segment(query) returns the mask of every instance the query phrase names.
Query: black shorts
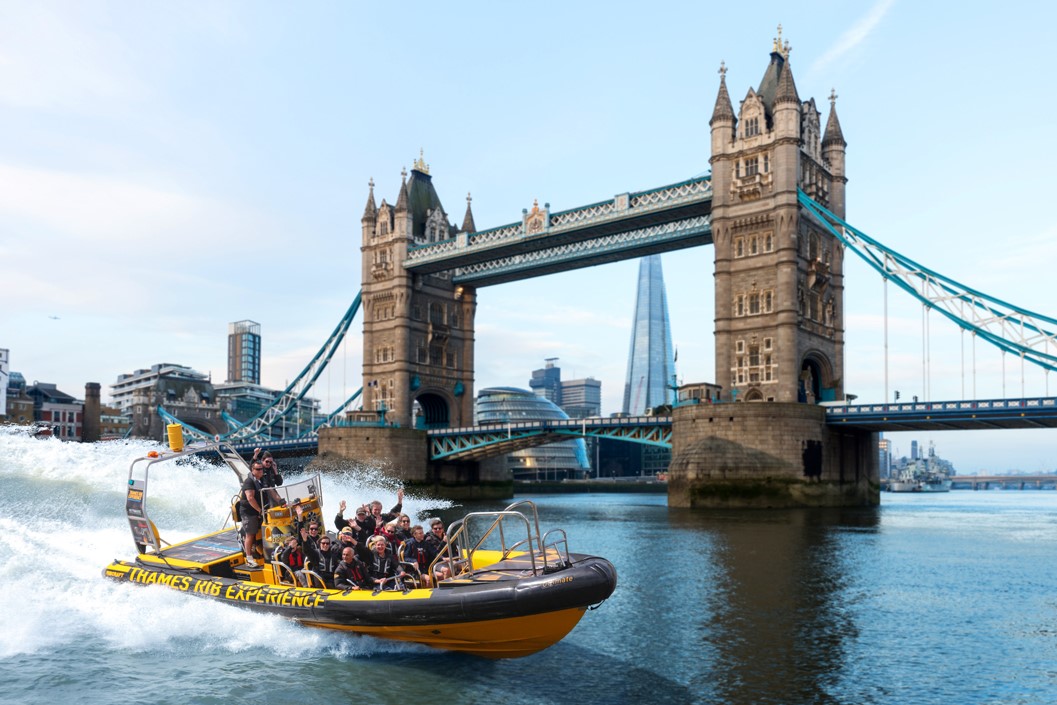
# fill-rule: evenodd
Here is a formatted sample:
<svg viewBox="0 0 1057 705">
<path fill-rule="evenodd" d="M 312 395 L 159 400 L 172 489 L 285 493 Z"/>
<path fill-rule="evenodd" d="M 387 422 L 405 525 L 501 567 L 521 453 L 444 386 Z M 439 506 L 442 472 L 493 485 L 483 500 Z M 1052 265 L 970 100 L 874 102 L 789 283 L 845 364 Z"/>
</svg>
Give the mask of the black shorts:
<svg viewBox="0 0 1057 705">
<path fill-rule="evenodd" d="M 244 511 L 241 513 L 242 517 L 242 526 L 246 535 L 255 536 L 260 529 L 262 524 L 262 518 L 260 515 L 253 513 Z"/>
</svg>

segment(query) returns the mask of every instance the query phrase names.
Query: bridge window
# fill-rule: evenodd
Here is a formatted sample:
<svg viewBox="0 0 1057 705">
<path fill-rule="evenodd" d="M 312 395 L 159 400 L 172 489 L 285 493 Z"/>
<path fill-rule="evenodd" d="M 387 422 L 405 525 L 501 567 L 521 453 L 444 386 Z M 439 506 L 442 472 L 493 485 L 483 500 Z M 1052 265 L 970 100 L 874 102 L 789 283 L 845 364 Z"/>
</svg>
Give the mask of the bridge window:
<svg viewBox="0 0 1057 705">
<path fill-rule="evenodd" d="M 773 239 L 773 234 L 767 233 L 764 237 L 764 252 L 773 252 L 774 246 Z"/>
<path fill-rule="evenodd" d="M 773 339 L 769 337 L 765 337 L 763 340 L 763 349 L 767 351 L 771 350 L 772 348 Z"/>
<path fill-rule="evenodd" d="M 440 346 L 432 345 L 429 350 L 429 363 L 435 365 L 441 365 L 443 362 L 443 350 Z"/>
<path fill-rule="evenodd" d="M 457 356 L 455 352 L 447 352 L 445 355 L 445 363 L 446 367 L 451 368 L 455 368 L 457 365 Z"/>
<path fill-rule="evenodd" d="M 764 153 L 763 158 L 763 173 L 769 173 L 769 155 Z"/>
<path fill-rule="evenodd" d="M 743 123 L 743 137 L 749 137 L 760 135 L 760 129 L 759 116 L 746 118 Z"/>
<path fill-rule="evenodd" d="M 422 345 L 417 346 L 417 354 L 416 358 L 418 363 L 423 363 L 427 362 L 427 357 L 426 348 Z"/>
<path fill-rule="evenodd" d="M 759 246 L 758 237 L 754 236 L 749 239 L 749 255 L 757 255 L 759 252 Z"/>
<path fill-rule="evenodd" d="M 735 306 L 735 316 L 741 317 L 745 315 L 745 297 L 741 295 L 736 297 Z"/>
<path fill-rule="evenodd" d="M 743 238 L 736 238 L 735 241 L 735 257 L 740 258 L 745 256 L 745 244 Z"/>
<path fill-rule="evenodd" d="M 748 311 L 749 315 L 756 315 L 760 314 L 760 295 L 757 293 L 753 293 L 748 296 Z"/>
<path fill-rule="evenodd" d="M 745 160 L 745 173 L 746 177 L 754 176 L 758 173 L 759 165 L 759 161 L 758 157 L 753 157 L 753 158 Z"/>
<path fill-rule="evenodd" d="M 749 345 L 748 363 L 750 367 L 758 367 L 760 363 L 760 349 L 758 344 Z"/>
<path fill-rule="evenodd" d="M 422 309 L 421 305 L 417 304 L 412 307 L 412 316 L 414 320 L 422 320 Z"/>
<path fill-rule="evenodd" d="M 763 309 L 765 313 L 770 313 L 773 309 L 773 292 L 769 290 L 763 293 Z"/>
<path fill-rule="evenodd" d="M 738 355 L 744 353 L 745 346 L 743 340 L 737 340 L 736 343 L 735 350 Z"/>
<path fill-rule="evenodd" d="M 769 354 L 764 357 L 764 362 L 763 375 L 764 381 L 768 381 L 768 382 L 773 380 L 773 375 L 772 358 Z"/>
</svg>

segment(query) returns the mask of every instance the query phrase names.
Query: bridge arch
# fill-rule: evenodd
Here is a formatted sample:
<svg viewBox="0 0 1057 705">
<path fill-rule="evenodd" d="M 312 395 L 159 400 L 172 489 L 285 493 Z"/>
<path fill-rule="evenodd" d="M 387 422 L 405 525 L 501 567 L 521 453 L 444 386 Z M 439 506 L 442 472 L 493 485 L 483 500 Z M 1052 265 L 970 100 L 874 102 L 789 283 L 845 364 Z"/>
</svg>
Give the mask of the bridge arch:
<svg viewBox="0 0 1057 705">
<path fill-rule="evenodd" d="M 180 422 L 186 425 L 209 435 L 222 435 L 227 433 L 228 429 L 226 424 L 219 420 L 202 416 L 194 415 L 179 415 Z"/>
<path fill-rule="evenodd" d="M 415 424 L 428 429 L 435 428 L 447 428 L 451 422 L 451 410 L 454 400 L 444 391 L 432 389 L 426 389 L 419 393 L 414 399 L 420 411 L 419 420 Z"/>
<path fill-rule="evenodd" d="M 801 360 L 799 379 L 798 401 L 805 403 L 817 403 L 824 400 L 826 390 L 832 390 L 834 386 L 832 365 L 826 356 L 817 351 L 808 351 Z"/>
</svg>

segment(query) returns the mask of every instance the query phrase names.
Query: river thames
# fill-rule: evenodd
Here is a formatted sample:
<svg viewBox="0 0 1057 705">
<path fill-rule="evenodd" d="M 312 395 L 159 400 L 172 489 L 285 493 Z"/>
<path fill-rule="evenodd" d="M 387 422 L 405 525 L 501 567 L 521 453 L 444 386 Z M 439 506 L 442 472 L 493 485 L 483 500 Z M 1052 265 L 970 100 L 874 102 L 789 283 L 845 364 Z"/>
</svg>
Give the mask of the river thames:
<svg viewBox="0 0 1057 705">
<path fill-rule="evenodd" d="M 490 703 L 721 703 L 725 704 L 1008 703 L 1051 705 L 1057 701 L 1057 491 L 962 491 L 925 495 L 884 495 L 877 509 L 692 512 L 667 509 L 664 495 L 590 494 L 537 496 L 543 528 L 565 527 L 573 551 L 607 556 L 619 570 L 618 590 L 558 645 L 525 659 L 494 662 L 415 646 L 329 633 L 160 588 L 111 583 L 100 576 L 106 561 L 135 554 L 122 506 L 129 462 L 155 445 L 140 442 L 85 445 L 38 441 L 0 428 L 0 529 L 7 554 L 0 568 L 0 597 L 6 613 L 0 644 L 1 701 L 28 704 L 81 703 Z M 152 511 L 163 537 L 171 541 L 220 528 L 237 482 L 228 469 L 190 463 L 152 478 Z M 343 498 L 353 505 L 375 498 L 391 505 L 394 489 L 377 474 L 353 470 L 323 479 L 327 525 Z M 420 518 L 439 514 L 449 521 L 467 509 L 419 496 L 405 501 L 405 511 Z"/>
</svg>

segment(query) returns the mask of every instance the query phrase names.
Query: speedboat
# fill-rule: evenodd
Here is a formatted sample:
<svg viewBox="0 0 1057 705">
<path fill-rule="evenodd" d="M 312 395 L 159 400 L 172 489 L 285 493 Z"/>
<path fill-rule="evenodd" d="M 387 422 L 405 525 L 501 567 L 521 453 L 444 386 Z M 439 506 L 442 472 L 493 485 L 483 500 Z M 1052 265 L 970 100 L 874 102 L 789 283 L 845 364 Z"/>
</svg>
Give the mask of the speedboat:
<svg viewBox="0 0 1057 705">
<path fill-rule="evenodd" d="M 448 543 L 426 574 L 448 576 L 429 584 L 408 565 L 409 575 L 380 590 L 343 590 L 327 588 L 328 581 L 309 568 L 296 574 L 271 555 L 294 531 L 297 514 L 322 518 L 322 485 L 319 474 L 264 491 L 272 506 L 265 511 L 257 545 L 263 544 L 265 558 L 250 566 L 245 558 L 236 498 L 232 502 L 232 517 L 223 529 L 171 545 L 163 540 L 148 512 L 149 474 L 188 456 L 209 453 L 229 466 L 242 483 L 250 468 L 233 448 L 220 442 L 200 442 L 184 447 L 181 438 L 170 429 L 170 450 L 150 452 L 130 465 L 125 507 L 138 555 L 130 560 L 115 560 L 102 571 L 106 578 L 138 585 L 160 585 L 194 596 L 219 600 L 235 606 L 285 616 L 306 625 L 409 642 L 492 658 L 511 658 L 529 655 L 557 643 L 576 626 L 583 615 L 610 597 L 616 586 L 616 569 L 606 558 L 570 553 L 565 531 L 557 528 L 541 535 L 537 509 L 531 501 L 519 501 L 500 511 L 470 512 L 447 528 Z"/>
</svg>

